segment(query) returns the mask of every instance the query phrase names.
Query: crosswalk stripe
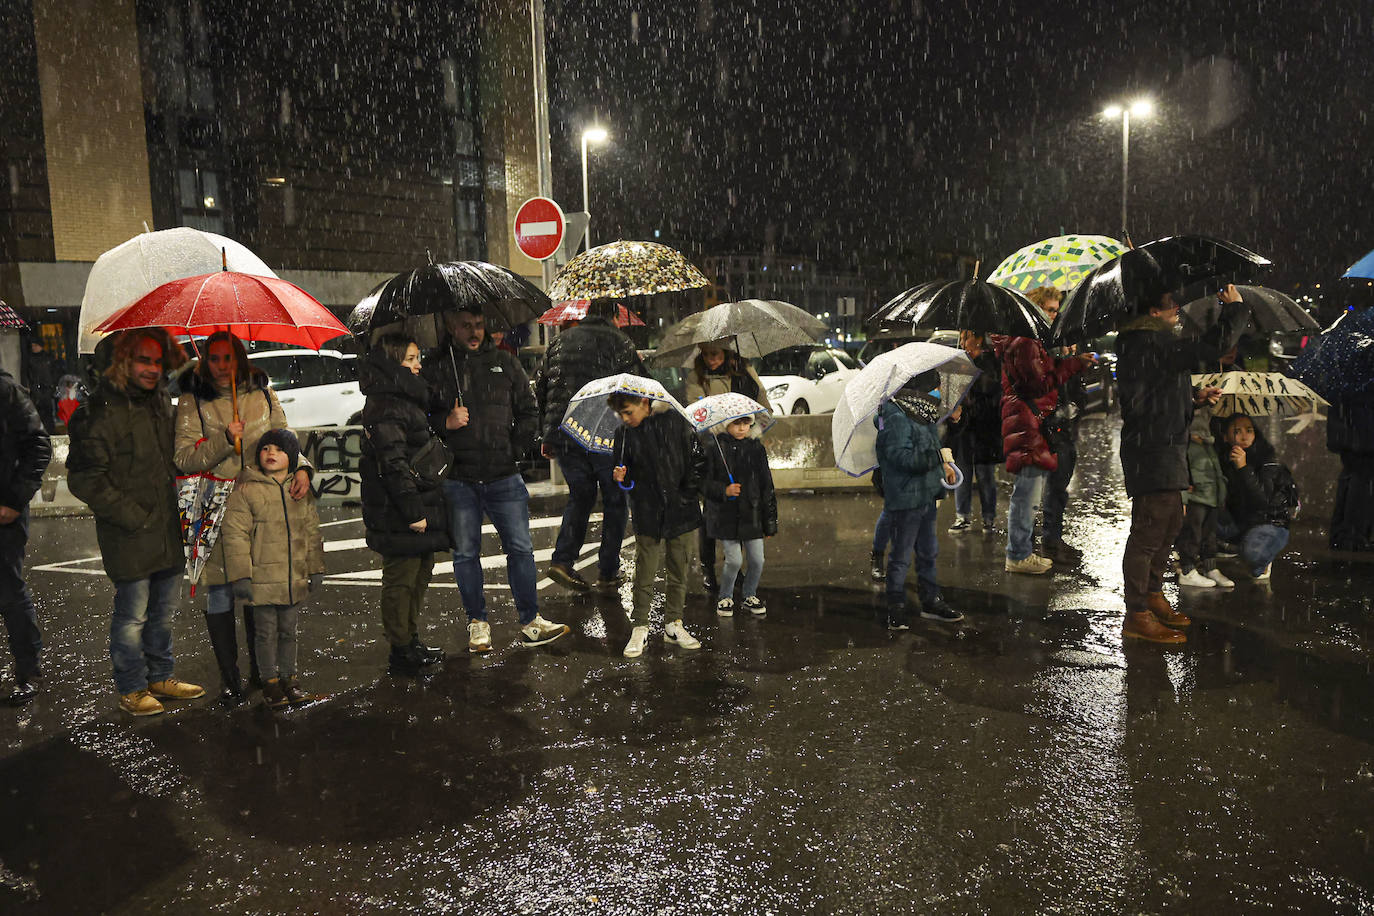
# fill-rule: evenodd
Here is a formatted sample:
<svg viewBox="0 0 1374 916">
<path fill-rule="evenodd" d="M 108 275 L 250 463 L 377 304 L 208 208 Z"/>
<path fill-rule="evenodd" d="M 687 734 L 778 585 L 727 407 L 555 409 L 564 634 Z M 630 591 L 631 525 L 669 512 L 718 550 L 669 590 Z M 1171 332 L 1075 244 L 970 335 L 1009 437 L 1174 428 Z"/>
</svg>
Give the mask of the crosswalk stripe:
<svg viewBox="0 0 1374 916">
<path fill-rule="evenodd" d="M 325 552 L 333 552 L 365 548 L 367 546 L 365 538 L 326 540 L 324 546 Z M 555 527 L 561 525 L 562 517 L 543 517 L 531 519 L 529 526 L 531 530 Z M 482 534 L 497 534 L 495 525 L 487 524 L 482 527 Z M 601 513 L 596 513 L 589 517 L 589 523 L 602 521 Z"/>
</svg>

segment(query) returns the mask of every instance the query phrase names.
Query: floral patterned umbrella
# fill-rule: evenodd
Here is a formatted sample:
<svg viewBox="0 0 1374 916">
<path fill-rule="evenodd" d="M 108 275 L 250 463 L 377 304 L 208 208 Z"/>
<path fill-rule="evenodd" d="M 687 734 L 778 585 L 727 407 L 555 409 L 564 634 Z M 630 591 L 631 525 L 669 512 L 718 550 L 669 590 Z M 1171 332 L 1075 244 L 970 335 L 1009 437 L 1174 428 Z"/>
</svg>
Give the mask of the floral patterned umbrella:
<svg viewBox="0 0 1374 916">
<path fill-rule="evenodd" d="M 621 299 L 637 295 L 644 295 L 706 287 L 711 282 L 679 252 L 667 246 L 650 242 L 620 240 L 593 248 L 578 255 L 568 262 L 555 278 L 547 292 L 552 300 L 588 299 Z"/>
<path fill-rule="evenodd" d="M 1092 270 L 1126 250 L 1123 244 L 1106 236 L 1088 235 L 1070 235 L 1048 238 L 1023 248 L 1003 260 L 988 278 L 988 282 L 1024 293 L 1041 286 L 1052 286 L 1065 292 L 1078 285 Z"/>
</svg>

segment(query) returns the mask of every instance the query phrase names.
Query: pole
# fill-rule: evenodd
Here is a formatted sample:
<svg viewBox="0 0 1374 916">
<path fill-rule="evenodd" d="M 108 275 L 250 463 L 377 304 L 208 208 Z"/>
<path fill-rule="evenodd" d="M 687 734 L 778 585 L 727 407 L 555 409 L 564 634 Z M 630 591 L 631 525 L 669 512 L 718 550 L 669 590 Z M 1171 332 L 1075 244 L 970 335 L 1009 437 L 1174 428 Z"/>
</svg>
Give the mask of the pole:
<svg viewBox="0 0 1374 916">
<path fill-rule="evenodd" d="M 1129 141 L 1130 117 L 1129 109 L 1123 107 L 1122 116 L 1122 179 L 1121 202 L 1121 222 L 1123 238 L 1128 234 L 1127 225 L 1128 173 Z"/>
<path fill-rule="evenodd" d="M 588 139 L 584 130 L 581 137 L 581 168 L 583 209 L 588 217 L 588 225 L 584 234 L 585 250 L 590 250 L 590 218 L 588 172 Z"/>
<path fill-rule="evenodd" d="M 545 47 L 545 17 L 544 0 L 530 0 L 532 64 L 537 166 L 539 190 L 539 195 L 552 200 L 551 149 L 547 74 Z M 542 277 L 545 291 L 551 286 L 555 266 L 553 258 L 542 261 Z"/>
</svg>

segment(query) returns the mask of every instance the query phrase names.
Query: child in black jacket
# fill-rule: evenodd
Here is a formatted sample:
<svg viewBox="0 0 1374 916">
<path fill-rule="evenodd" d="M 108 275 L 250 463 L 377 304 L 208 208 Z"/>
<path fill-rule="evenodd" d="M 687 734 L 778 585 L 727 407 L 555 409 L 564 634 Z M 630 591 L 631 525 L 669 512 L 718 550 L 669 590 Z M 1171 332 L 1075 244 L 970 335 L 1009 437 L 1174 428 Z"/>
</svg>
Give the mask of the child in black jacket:
<svg viewBox="0 0 1374 916">
<path fill-rule="evenodd" d="M 733 591 L 743 560 L 747 557 L 747 570 L 742 590 L 742 606 L 756 616 L 766 614 L 766 607 L 756 594 L 764 563 L 764 539 L 777 533 L 777 503 L 766 451 L 760 439 L 753 417 L 743 417 L 731 421 L 704 446 L 706 469 L 703 485 L 706 536 L 721 542 L 724 550 L 724 565 L 719 581 L 717 615 L 730 618 L 734 611 Z"/>
</svg>

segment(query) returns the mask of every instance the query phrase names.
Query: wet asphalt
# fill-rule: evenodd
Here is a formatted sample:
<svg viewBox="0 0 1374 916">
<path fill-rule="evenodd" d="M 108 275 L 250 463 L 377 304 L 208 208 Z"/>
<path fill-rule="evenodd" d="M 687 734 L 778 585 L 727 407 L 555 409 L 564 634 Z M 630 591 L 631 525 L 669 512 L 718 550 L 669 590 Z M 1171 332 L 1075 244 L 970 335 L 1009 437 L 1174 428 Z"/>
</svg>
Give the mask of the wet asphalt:
<svg viewBox="0 0 1374 916">
<path fill-rule="evenodd" d="M 1333 554 L 1322 545 L 1337 464 L 1322 448 L 1322 426 L 1276 438 L 1303 488 L 1304 510 L 1270 584 L 1249 581 L 1227 560 L 1236 590 L 1184 591 L 1180 606 L 1197 621 L 1183 649 L 1121 644 L 1120 560 L 1130 505 L 1121 491 L 1114 419 L 1085 421 L 1066 537 L 1086 551 L 1082 566 L 1037 579 L 1002 572 L 1002 534 L 945 534 L 953 505 L 942 505 L 940 574 L 948 599 L 968 615 L 958 626 L 916 622 L 909 634 L 885 631 L 867 564 L 876 493 L 784 494 L 780 536 L 770 541 L 762 590 L 767 617 L 719 619 L 694 580 L 685 619 L 704 647 L 689 653 L 652 640 L 643 659 L 622 659 L 629 595 L 572 596 L 551 585 L 540 591 L 543 615 L 573 625 L 572 635 L 539 650 L 519 648 L 508 590 L 489 588 L 497 651 L 471 658 L 455 588 L 431 590 L 427 637 L 451 652 L 440 671 L 416 680 L 387 674 L 369 555 L 352 508 L 325 508 L 330 583 L 302 617 L 300 662 L 305 686 L 329 698 L 288 712 L 183 701 L 164 716 L 133 721 L 117 711 L 106 649 L 111 586 L 97 571 L 90 519 L 35 519 L 30 559 L 31 575 L 49 648 L 43 694 L 25 710 L 0 709 L 0 913 L 1187 913 L 1374 912 L 1374 688 L 1371 646 L 1373 558 Z M 178 676 L 213 687 L 216 680 L 200 610 L 189 598 L 176 624 Z M 536 528 L 536 550 L 551 547 L 556 526 Z M 535 517 L 558 516 L 557 500 L 534 504 Z"/>
</svg>

